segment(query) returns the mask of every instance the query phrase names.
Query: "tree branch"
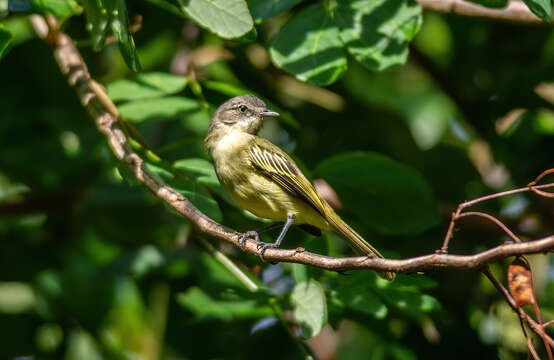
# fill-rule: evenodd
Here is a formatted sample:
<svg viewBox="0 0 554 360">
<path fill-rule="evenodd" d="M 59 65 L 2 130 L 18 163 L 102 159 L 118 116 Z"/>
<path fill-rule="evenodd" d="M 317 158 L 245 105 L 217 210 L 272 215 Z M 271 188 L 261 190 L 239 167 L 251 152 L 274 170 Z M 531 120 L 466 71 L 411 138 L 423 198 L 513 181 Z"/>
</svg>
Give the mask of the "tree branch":
<svg viewBox="0 0 554 360">
<path fill-rule="evenodd" d="M 102 86 L 91 78 L 86 65 L 70 37 L 58 29 L 56 19 L 51 16 L 32 16 L 31 21 L 38 35 L 53 47 L 54 55 L 63 75 L 67 77 L 69 83 L 75 90 L 83 106 L 92 117 L 98 130 L 106 137 L 108 144 L 116 158 L 123 162 L 134 174 L 138 181 L 142 183 L 156 196 L 190 221 L 203 234 L 224 240 L 239 248 L 239 233 L 214 221 L 201 212 L 185 197 L 170 187 L 148 170 L 143 159 L 131 147 L 119 120 L 117 109 L 107 95 Z M 454 255 L 442 253 L 436 253 L 408 259 L 387 259 L 364 257 L 333 258 L 308 252 L 302 248 L 292 249 L 278 249 L 270 248 L 265 251 L 264 256 L 267 261 L 299 263 L 334 271 L 360 270 L 367 269 L 410 273 L 432 268 L 479 269 L 488 264 L 510 256 L 547 252 L 554 249 L 554 235 L 533 241 L 504 244 L 473 255 Z M 491 195 L 461 204 L 457 211 L 447 235 L 448 241 L 452 236 L 454 223 L 464 208 L 478 202 L 501 196 L 540 188 L 553 187 L 554 183 L 518 189 Z M 259 256 L 258 242 L 249 239 L 244 246 L 244 251 Z"/>
<path fill-rule="evenodd" d="M 484 274 L 491 282 L 495 287 L 505 298 L 507 302 L 513 310 L 517 313 L 521 320 L 527 323 L 532 330 L 540 336 L 544 338 L 549 345 L 554 347 L 554 341 L 549 335 L 545 333 L 544 329 L 544 325 L 539 324 L 532 318 L 519 306 L 517 304 L 515 300 L 510 293 L 494 276 L 488 267 L 486 267 L 483 272 Z"/>
<path fill-rule="evenodd" d="M 473 17 L 484 18 L 520 24 L 545 25 L 552 26 L 553 22 L 545 22 L 532 13 L 526 5 L 522 1 L 516 0 L 510 0 L 505 8 L 488 8 L 471 2 L 467 0 L 416 0 L 424 9 L 447 14 L 454 14 Z"/>
</svg>

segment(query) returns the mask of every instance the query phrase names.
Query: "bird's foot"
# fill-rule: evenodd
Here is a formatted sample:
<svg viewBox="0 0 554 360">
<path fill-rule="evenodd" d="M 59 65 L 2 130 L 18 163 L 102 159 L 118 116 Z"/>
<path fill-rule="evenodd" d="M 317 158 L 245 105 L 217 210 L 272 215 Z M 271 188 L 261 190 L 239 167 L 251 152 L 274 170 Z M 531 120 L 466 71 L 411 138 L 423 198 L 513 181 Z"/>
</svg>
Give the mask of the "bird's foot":
<svg viewBox="0 0 554 360">
<path fill-rule="evenodd" d="M 239 247 L 244 250 L 244 247 L 247 239 L 252 239 L 256 241 L 257 242 L 259 242 L 259 235 L 257 231 L 249 231 L 239 234 Z"/>
<path fill-rule="evenodd" d="M 271 243 L 264 243 L 260 242 L 257 246 L 258 252 L 259 250 L 259 255 L 260 259 L 264 262 L 266 262 L 264 255 L 265 251 L 269 248 L 275 248 L 279 247 L 275 244 Z"/>
</svg>

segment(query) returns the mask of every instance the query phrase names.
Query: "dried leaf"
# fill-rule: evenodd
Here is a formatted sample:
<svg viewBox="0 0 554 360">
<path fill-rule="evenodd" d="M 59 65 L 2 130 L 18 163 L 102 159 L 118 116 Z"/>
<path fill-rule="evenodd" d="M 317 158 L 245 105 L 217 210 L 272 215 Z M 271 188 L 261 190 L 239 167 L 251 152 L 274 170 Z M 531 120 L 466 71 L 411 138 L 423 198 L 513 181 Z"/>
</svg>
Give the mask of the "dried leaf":
<svg viewBox="0 0 554 360">
<path fill-rule="evenodd" d="M 536 300 L 533 287 L 532 276 L 531 270 L 527 262 L 524 258 L 518 257 L 512 263 L 509 267 L 507 276 L 510 293 L 511 293 L 518 306 L 521 306 L 529 304 L 535 304 Z"/>
</svg>

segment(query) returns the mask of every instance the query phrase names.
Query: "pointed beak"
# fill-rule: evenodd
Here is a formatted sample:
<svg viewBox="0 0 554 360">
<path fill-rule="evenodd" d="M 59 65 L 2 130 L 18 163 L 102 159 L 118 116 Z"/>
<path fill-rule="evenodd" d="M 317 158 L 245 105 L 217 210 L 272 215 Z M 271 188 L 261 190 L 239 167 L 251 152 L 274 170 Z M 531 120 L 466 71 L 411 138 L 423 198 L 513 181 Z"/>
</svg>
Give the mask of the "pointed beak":
<svg viewBox="0 0 554 360">
<path fill-rule="evenodd" d="M 260 116 L 267 117 L 275 117 L 279 116 L 279 113 L 270 110 L 267 110 L 260 112 Z"/>
</svg>

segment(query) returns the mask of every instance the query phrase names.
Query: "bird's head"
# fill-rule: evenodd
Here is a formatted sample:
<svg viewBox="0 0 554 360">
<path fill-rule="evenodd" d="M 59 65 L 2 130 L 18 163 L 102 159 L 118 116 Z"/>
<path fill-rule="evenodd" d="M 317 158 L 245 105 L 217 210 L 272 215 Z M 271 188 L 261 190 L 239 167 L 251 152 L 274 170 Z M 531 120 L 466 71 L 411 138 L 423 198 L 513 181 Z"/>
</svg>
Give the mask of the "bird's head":
<svg viewBox="0 0 554 360">
<path fill-rule="evenodd" d="M 280 115 L 276 112 L 268 110 L 264 102 L 255 96 L 251 95 L 243 95 L 229 99 L 218 108 L 212 117 L 209 132 L 215 131 L 230 132 L 238 131 L 252 134 L 256 134 L 262 126 L 264 117 L 275 117 Z"/>
</svg>

